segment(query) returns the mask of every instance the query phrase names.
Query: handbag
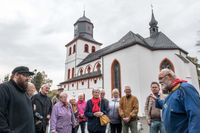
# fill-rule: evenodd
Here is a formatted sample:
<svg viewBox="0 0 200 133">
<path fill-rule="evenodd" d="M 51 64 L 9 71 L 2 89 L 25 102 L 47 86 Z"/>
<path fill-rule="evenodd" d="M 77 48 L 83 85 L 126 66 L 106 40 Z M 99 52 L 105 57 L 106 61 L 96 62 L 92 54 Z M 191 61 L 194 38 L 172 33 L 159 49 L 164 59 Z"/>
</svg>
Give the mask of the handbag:
<svg viewBox="0 0 200 133">
<path fill-rule="evenodd" d="M 110 120 L 107 115 L 103 115 L 101 116 L 100 117 L 100 122 L 101 126 L 103 126 L 107 125 L 110 121 Z"/>
</svg>

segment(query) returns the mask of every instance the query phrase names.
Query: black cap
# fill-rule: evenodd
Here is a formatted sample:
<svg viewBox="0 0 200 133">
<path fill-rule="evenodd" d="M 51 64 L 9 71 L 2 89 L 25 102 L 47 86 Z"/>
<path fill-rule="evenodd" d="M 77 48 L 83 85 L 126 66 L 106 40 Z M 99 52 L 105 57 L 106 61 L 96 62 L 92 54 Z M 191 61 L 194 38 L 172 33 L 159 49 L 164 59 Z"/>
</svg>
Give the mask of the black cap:
<svg viewBox="0 0 200 133">
<path fill-rule="evenodd" d="M 14 69 L 12 72 L 12 74 L 19 73 L 21 74 L 22 72 L 22 74 L 25 73 L 29 75 L 34 75 L 34 73 L 29 71 L 29 68 L 24 66 L 19 66 L 15 68 Z"/>
</svg>

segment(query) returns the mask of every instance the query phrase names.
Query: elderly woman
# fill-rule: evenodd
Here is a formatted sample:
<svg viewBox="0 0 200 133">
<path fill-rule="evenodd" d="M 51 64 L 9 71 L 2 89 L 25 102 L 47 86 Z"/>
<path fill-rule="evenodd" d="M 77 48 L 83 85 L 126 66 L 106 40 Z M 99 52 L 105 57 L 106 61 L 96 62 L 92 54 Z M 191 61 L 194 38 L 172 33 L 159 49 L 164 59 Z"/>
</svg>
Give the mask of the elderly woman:
<svg viewBox="0 0 200 133">
<path fill-rule="evenodd" d="M 105 133 L 106 128 L 106 124 L 105 126 L 101 126 L 100 121 L 100 116 L 104 115 L 103 114 L 107 115 L 108 113 L 108 108 L 106 108 L 106 103 L 104 99 L 100 99 L 100 90 L 98 89 L 93 89 L 92 91 L 92 95 L 93 95 L 92 99 L 88 100 L 87 103 L 85 113 L 85 115 L 88 119 L 88 126 L 87 124 L 88 132 L 91 133 Z"/>
<path fill-rule="evenodd" d="M 79 116 L 78 114 L 79 118 L 79 124 L 81 128 L 81 133 L 85 133 L 85 127 L 87 119 L 84 114 L 84 112 L 86 108 L 86 104 L 84 96 L 84 93 L 80 93 L 78 96 L 78 100 L 77 104 L 78 110 Z"/>
<path fill-rule="evenodd" d="M 119 94 L 119 90 L 115 88 L 114 90 L 113 88 L 112 94 L 113 98 L 109 103 L 109 117 L 111 121 L 110 120 L 111 133 L 117 133 L 115 132 L 120 133 L 121 133 L 122 129 L 121 118 L 119 115 L 118 109 L 119 107 L 119 99 L 120 101 Z"/>
<path fill-rule="evenodd" d="M 73 113 L 71 105 L 67 102 L 67 93 L 63 92 L 60 95 L 60 101 L 55 104 L 52 111 L 50 123 L 51 133 L 72 133 L 72 127 L 74 127 L 76 123 L 75 117 Z"/>
<path fill-rule="evenodd" d="M 78 122 L 78 110 L 76 101 L 75 97 L 71 97 L 70 100 L 70 105 L 71 103 L 73 113 L 75 117 L 77 123 L 76 123 L 75 127 L 72 128 L 72 133 L 77 133 L 79 125 Z"/>
</svg>

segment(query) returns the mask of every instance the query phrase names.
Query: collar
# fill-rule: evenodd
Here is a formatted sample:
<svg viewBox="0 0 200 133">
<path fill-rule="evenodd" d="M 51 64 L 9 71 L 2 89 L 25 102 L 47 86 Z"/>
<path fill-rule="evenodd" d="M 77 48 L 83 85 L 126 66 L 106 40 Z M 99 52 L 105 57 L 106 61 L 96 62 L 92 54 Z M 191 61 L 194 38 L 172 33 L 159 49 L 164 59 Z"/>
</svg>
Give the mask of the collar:
<svg viewBox="0 0 200 133">
<path fill-rule="evenodd" d="M 26 91 L 26 90 L 22 88 L 18 85 L 17 84 L 14 80 L 11 79 L 9 82 L 18 90 L 21 92 L 25 93 Z"/>
</svg>

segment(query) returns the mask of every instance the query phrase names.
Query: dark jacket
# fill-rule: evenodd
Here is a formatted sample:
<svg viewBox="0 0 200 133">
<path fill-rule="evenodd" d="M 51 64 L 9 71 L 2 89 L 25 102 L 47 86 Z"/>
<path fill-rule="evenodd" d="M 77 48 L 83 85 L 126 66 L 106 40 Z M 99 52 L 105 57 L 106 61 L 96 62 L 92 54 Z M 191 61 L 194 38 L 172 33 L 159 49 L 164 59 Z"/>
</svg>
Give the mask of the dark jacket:
<svg viewBox="0 0 200 133">
<path fill-rule="evenodd" d="M 92 105 L 92 101 L 91 99 L 87 101 L 87 103 L 85 111 L 85 115 L 88 119 L 88 131 L 91 132 L 105 132 L 106 128 L 106 126 L 101 126 L 100 122 L 100 118 L 99 118 L 93 115 L 95 114 L 92 113 L 93 103 Z M 105 107 L 107 107 L 106 102 L 103 98 L 99 104 L 100 107 L 101 105 L 101 112 L 102 112 L 106 115 L 108 115 L 108 108 Z"/>
<path fill-rule="evenodd" d="M 10 80 L 11 81 L 1 84 L 0 85 L 0 133 L 35 133 L 34 126 L 34 120 L 32 110 L 32 106 L 31 101 L 26 94 L 24 89 L 20 88 L 14 81 Z"/>
<path fill-rule="evenodd" d="M 34 111 L 35 125 L 35 130 L 39 132 L 40 131 L 41 133 L 41 131 L 45 132 L 46 131 L 46 127 L 48 123 L 49 120 L 47 119 L 47 115 L 50 115 L 52 110 L 52 105 L 51 101 L 49 97 L 45 95 L 43 95 L 40 93 L 37 94 L 32 97 L 32 102 L 34 109 L 35 107 Z M 39 114 L 41 118 L 42 116 L 42 119 L 38 117 Z M 41 121 L 40 123 L 38 122 Z"/>
</svg>

